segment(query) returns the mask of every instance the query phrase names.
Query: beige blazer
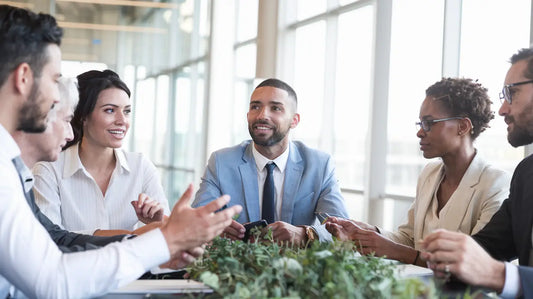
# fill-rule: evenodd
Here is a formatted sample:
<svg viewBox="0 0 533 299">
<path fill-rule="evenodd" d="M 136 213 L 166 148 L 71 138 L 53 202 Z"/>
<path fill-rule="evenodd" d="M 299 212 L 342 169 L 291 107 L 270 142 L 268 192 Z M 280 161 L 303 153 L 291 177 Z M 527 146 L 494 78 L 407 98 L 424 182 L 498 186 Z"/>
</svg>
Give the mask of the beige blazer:
<svg viewBox="0 0 533 299">
<path fill-rule="evenodd" d="M 440 227 L 448 230 L 461 232 L 471 235 L 483 228 L 499 208 L 504 199 L 508 198 L 511 175 L 507 172 L 493 167 L 483 160 L 480 155 L 476 154 L 456 190 L 452 195 L 446 205 L 450 205 L 446 214 L 440 216 Z M 441 180 L 444 164 L 440 161 L 428 164 L 421 173 L 418 179 L 416 197 L 408 212 L 408 218 L 406 223 L 400 226 L 396 232 L 382 231 L 382 234 L 396 242 L 419 249 L 416 241 L 424 238 L 423 231 L 426 216 L 432 204 L 432 200 Z"/>
</svg>

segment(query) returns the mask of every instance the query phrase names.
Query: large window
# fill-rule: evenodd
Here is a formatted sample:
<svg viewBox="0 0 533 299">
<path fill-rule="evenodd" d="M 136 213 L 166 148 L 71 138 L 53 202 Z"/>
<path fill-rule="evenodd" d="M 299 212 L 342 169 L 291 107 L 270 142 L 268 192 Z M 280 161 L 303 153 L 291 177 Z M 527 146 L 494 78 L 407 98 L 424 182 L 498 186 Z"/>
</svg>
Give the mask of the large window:
<svg viewBox="0 0 533 299">
<path fill-rule="evenodd" d="M 507 142 L 507 126 L 498 112 L 501 105 L 498 95 L 502 88 L 506 72 L 510 66 L 509 59 L 520 48 L 529 47 L 531 1 L 516 1 L 498 2 L 475 0 L 463 1 L 461 36 L 460 69 L 461 76 L 477 79 L 487 88 L 493 104 L 491 109 L 496 112 L 495 119 L 491 121 L 489 129 L 482 133 L 476 142 L 476 147 L 483 156 L 496 166 L 512 172 L 517 164 L 524 156 L 524 148 L 512 148 Z"/>
<path fill-rule="evenodd" d="M 285 49 L 294 52 L 281 54 L 294 58 L 293 62 L 285 58 L 286 64 L 283 69 L 286 73 L 280 73 L 280 78 L 288 78 L 288 82 L 292 83 L 298 95 L 298 110 L 301 116 L 300 123 L 293 133 L 293 139 L 301 140 L 307 145 L 329 153 L 334 157 L 336 165 L 336 175 L 342 188 L 348 210 L 352 218 L 362 219 L 364 215 L 363 191 L 365 180 L 365 157 L 368 135 L 370 104 L 372 97 L 372 68 L 375 13 L 372 1 L 363 1 L 359 3 L 341 6 L 330 1 L 315 0 L 317 1 L 300 1 L 288 3 L 282 8 L 294 12 L 287 14 L 287 26 L 282 36 Z"/>
<path fill-rule="evenodd" d="M 420 171 L 427 162 L 421 155 L 416 134 L 415 122 L 419 120 L 419 112 L 420 106 L 425 97 L 425 90 L 432 84 L 440 80 L 441 76 L 444 6 L 444 1 L 430 2 L 422 0 L 415 0 L 411 1 L 393 1 L 390 61 L 389 91 L 387 163 L 386 188 L 386 193 L 414 196 L 417 178 Z"/>
</svg>

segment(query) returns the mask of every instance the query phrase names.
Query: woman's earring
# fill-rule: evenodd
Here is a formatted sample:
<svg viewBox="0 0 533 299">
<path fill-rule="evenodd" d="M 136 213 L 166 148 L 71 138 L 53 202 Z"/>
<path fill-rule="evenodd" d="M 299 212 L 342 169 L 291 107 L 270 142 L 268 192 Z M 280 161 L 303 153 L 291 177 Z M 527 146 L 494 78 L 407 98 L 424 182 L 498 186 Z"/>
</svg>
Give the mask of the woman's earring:
<svg viewBox="0 0 533 299">
<path fill-rule="evenodd" d="M 471 133 L 472 136 L 474 133 L 474 127 L 473 125 L 470 133 Z"/>
</svg>

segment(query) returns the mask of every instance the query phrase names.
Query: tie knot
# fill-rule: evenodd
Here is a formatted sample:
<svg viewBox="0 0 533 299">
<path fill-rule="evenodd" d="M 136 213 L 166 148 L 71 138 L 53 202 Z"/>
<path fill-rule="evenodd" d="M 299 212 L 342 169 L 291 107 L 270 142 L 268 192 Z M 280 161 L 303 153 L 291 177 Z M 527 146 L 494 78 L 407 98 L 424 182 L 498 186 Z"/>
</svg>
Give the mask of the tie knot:
<svg viewBox="0 0 533 299">
<path fill-rule="evenodd" d="M 267 163 L 265 166 L 265 169 L 266 167 L 268 173 L 271 174 L 272 174 L 274 169 L 275 169 L 276 165 L 274 162 L 269 162 L 271 163 Z"/>
</svg>

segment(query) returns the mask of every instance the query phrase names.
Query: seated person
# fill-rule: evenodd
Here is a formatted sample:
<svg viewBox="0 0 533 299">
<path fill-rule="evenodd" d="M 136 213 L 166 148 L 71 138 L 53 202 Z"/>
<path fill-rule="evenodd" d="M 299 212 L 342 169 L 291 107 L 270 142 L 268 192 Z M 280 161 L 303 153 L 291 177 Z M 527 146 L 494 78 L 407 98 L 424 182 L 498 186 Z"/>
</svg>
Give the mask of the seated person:
<svg viewBox="0 0 533 299">
<path fill-rule="evenodd" d="M 425 262 L 419 258 L 419 245 L 417 241 L 428 235 L 434 230 L 440 228 L 472 234 L 476 233 L 486 225 L 508 194 L 509 173 L 493 167 L 483 160 L 473 145 L 474 141 L 488 126 L 489 121 L 495 117 L 490 109 L 491 102 L 484 87 L 470 79 L 445 78 L 426 89 L 426 97 L 421 106 L 419 128 L 417 135 L 420 140 L 420 148 L 425 159 L 438 158 L 440 160 L 429 164 L 422 170 L 418 180 L 416 197 L 408 213 L 408 222 L 400 226 L 396 232 L 380 231 L 377 227 L 361 222 L 332 218 L 327 220 L 326 228 L 335 236 L 343 240 L 354 240 L 360 252 L 366 254 L 373 252 L 378 256 L 383 256 L 403 262 L 425 266 Z"/>
<path fill-rule="evenodd" d="M 114 242 L 102 248 L 83 252 L 63 253 L 52 240 L 49 234 L 37 220 L 25 197 L 23 184 L 24 164 L 20 156 L 20 149 L 11 136 L 18 130 L 30 133 L 41 133 L 46 130 L 48 113 L 53 105 L 59 103 L 58 81 L 60 76 L 61 51 L 59 47 L 62 31 L 52 16 L 45 14 L 36 14 L 24 9 L 0 4 L 0 61 L 0 145 L 0 198 L 2 205 L 0 212 L 0 298 L 13 298 L 13 289 L 29 298 L 83 298 L 96 297 L 131 282 L 149 269 L 170 260 L 170 266 L 175 267 L 190 262 L 190 258 L 201 255 L 203 251 L 202 245 L 221 233 L 235 214 L 240 212 L 240 206 L 233 206 L 221 212 L 213 213 L 229 202 L 229 197 L 224 196 L 203 207 L 196 209 L 190 208 L 189 201 L 193 194 L 191 185 L 174 207 L 168 219 L 161 226 L 135 238 L 121 242 Z M 188 258 L 184 259 L 186 253 L 192 253 Z"/>
<path fill-rule="evenodd" d="M 49 113 L 47 129 L 42 133 L 26 133 L 22 131 L 16 131 L 11 135 L 21 149 L 21 156 L 25 166 L 23 166 L 24 188 L 26 195 L 26 199 L 36 217 L 43 226 L 48 232 L 53 240 L 63 252 L 79 251 L 96 248 L 117 241 L 124 239 L 127 235 L 120 235 L 105 237 L 77 234 L 62 229 L 57 225 L 51 222 L 40 210 L 35 202 L 34 195 L 32 190 L 33 182 L 33 177 L 31 172 L 27 167 L 32 167 L 37 161 L 53 161 L 57 160 L 62 148 L 67 142 L 72 140 L 73 136 L 72 129 L 70 123 L 73 115 L 73 111 L 77 104 L 78 100 L 78 92 L 74 80 L 63 77 L 60 77 L 59 84 L 60 100 Z"/>
<path fill-rule="evenodd" d="M 436 275 L 453 275 L 465 283 L 490 289 L 498 292 L 498 296 L 502 298 L 533 298 L 533 247 L 532 243 L 533 207 L 533 184 L 533 157 L 529 155 L 520 162 L 515 169 L 510 187 L 510 194 L 486 226 L 476 234 L 471 237 L 467 235 L 442 229 L 425 237 L 421 244 L 423 251 L 421 257 L 429 262 Z M 507 125 L 507 139 L 510 145 L 517 147 L 533 143 L 533 72 L 533 47 L 521 49 L 510 58 L 511 65 L 506 75 L 502 92 L 500 96 L 501 104 L 499 112 Z M 520 266 L 508 262 L 517 258 Z"/>
<path fill-rule="evenodd" d="M 300 120 L 297 110 L 297 97 L 294 91 L 288 84 L 276 79 L 267 79 L 257 86 L 251 96 L 249 110 L 247 114 L 249 132 L 253 141 L 246 141 L 236 146 L 219 150 L 211 155 L 193 204 L 194 207 L 203 206 L 223 194 L 231 195 L 230 205 L 241 205 L 245 208 L 239 217 L 223 234 L 232 239 L 243 239 L 245 231 L 243 223 L 265 219 L 272 230 L 274 239 L 281 241 L 291 241 L 297 244 L 303 244 L 316 239 L 323 241 L 331 240 L 331 236 L 320 222 L 317 215 L 322 212 L 342 217 L 348 216 L 335 174 L 332 158 L 327 154 L 306 146 L 301 142 L 289 140 L 289 131 L 297 126 Z"/>
<path fill-rule="evenodd" d="M 154 223 L 146 229 L 159 225 L 163 219 L 163 214 L 168 215 L 169 207 L 155 166 L 141 154 L 126 152 L 120 148 L 130 125 L 131 102 L 129 89 L 116 73 L 108 71 L 89 71 L 78 76 L 79 92 L 79 102 L 71 122 L 74 133 L 74 139 L 67 143 L 56 162 L 39 162 L 34 167 L 35 185 L 34 190 L 37 203 L 43 213 L 55 223 L 67 230 L 96 235 L 109 235 L 129 233 L 137 227 L 139 220 L 145 223 Z"/>
</svg>

